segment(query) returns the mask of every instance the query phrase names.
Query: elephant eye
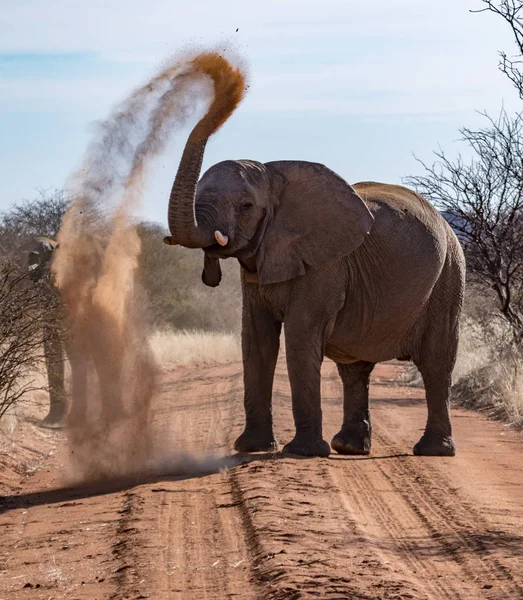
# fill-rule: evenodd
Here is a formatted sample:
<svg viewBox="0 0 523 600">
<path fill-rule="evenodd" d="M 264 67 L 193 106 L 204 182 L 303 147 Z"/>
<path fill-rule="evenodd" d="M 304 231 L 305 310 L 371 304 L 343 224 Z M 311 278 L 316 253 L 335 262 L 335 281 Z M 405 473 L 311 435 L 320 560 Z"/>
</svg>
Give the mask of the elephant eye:
<svg viewBox="0 0 523 600">
<path fill-rule="evenodd" d="M 241 210 L 244 212 L 248 212 L 253 208 L 254 204 L 253 202 L 249 201 L 244 201 L 241 205 Z"/>
</svg>

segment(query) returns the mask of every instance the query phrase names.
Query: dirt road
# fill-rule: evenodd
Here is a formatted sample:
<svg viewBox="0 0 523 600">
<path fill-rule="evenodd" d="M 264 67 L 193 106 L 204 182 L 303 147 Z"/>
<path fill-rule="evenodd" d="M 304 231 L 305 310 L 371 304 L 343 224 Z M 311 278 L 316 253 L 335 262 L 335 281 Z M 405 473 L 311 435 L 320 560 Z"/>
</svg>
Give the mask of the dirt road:
<svg viewBox="0 0 523 600">
<path fill-rule="evenodd" d="M 43 433 L 35 443 L 45 447 L 36 459 L 39 468 L 29 477 L 0 476 L 4 495 L 0 501 L 0 600 L 79 599 L 280 599 L 517 599 L 523 598 L 523 441 L 521 436 L 477 414 L 456 409 L 453 413 L 458 455 L 454 458 L 413 457 L 410 452 L 424 425 L 425 413 L 422 391 L 397 384 L 398 365 L 381 365 L 376 369 L 372 387 L 373 449 L 372 456 L 301 460 L 265 454 L 237 458 L 237 465 L 224 472 L 201 474 L 207 466 L 184 465 L 185 478 L 166 477 L 119 489 L 60 490 L 64 458 L 60 433 Z M 240 364 L 203 369 L 185 368 L 164 375 L 162 395 L 155 414 L 165 439 L 176 438 L 181 449 L 228 455 L 242 424 L 242 385 Z M 326 440 L 337 431 L 341 418 L 341 386 L 332 362 L 324 365 L 323 402 Z M 279 365 L 275 385 L 275 410 L 278 440 L 285 442 L 293 436 L 289 388 L 283 363 Z"/>
</svg>

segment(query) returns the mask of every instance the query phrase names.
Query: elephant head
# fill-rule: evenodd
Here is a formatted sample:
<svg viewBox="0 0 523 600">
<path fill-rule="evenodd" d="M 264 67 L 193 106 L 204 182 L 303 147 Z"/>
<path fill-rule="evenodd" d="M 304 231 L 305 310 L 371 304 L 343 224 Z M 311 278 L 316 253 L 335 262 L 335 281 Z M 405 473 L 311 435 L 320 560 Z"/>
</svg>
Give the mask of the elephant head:
<svg viewBox="0 0 523 600">
<path fill-rule="evenodd" d="M 247 280 L 268 284 L 285 281 L 304 274 L 306 266 L 316 268 L 348 254 L 361 244 L 372 226 L 373 218 L 363 201 L 343 179 L 323 165 L 297 161 L 281 161 L 264 164 L 245 160 L 221 162 L 210 168 L 198 182 L 205 147 L 209 137 L 233 111 L 238 102 L 237 83 L 231 70 L 227 76 L 213 77 L 215 84 L 215 99 L 208 112 L 192 131 L 185 147 L 172 189 L 169 204 L 169 226 L 171 233 L 165 242 L 205 250 L 205 260 L 202 278 L 207 285 L 217 286 L 221 278 L 219 259 L 237 257 L 247 272 Z"/>
<path fill-rule="evenodd" d="M 36 282 L 50 272 L 48 268 L 54 251 L 58 245 L 54 240 L 44 237 L 36 237 L 21 246 L 18 253 L 23 259 L 24 263 L 23 268 L 28 270 L 32 280 Z"/>
</svg>

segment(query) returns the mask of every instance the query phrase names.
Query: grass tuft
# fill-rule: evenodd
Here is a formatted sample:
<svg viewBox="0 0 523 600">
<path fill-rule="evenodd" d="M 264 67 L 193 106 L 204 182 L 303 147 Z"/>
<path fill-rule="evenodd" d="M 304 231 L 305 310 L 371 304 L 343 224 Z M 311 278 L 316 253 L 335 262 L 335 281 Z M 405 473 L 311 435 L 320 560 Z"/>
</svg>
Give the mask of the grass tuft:
<svg viewBox="0 0 523 600">
<path fill-rule="evenodd" d="M 492 418 L 498 419 L 517 429 L 523 430 L 523 353 L 511 344 L 509 332 L 497 322 L 489 322 L 465 316 L 462 322 L 457 361 L 453 374 L 452 400 L 460 406 L 484 412 Z M 407 385 L 415 387 L 423 387 L 423 381 L 419 372 L 414 365 L 410 365 L 402 376 L 402 381 Z"/>
<path fill-rule="evenodd" d="M 154 333 L 151 339 L 151 347 L 160 365 L 165 368 L 170 368 L 181 365 L 191 364 L 205 366 L 203 365 L 223 364 L 241 360 L 241 351 L 239 339 L 236 334 L 202 331 L 185 331 L 159 330 Z"/>
</svg>

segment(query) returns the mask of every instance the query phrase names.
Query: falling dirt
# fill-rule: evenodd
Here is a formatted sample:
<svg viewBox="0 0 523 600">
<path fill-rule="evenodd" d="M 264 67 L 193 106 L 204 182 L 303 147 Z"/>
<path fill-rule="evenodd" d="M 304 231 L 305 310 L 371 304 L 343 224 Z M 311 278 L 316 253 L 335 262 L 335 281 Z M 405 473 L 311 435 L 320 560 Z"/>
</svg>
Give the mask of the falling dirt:
<svg viewBox="0 0 523 600">
<path fill-rule="evenodd" d="M 151 403 L 156 391 L 158 369 L 147 341 L 149 330 L 145 298 L 136 280 L 140 242 L 132 216 L 141 199 L 146 170 L 152 159 L 162 151 L 174 129 L 184 124 L 202 101 L 206 101 L 210 107 L 193 132 L 193 136 L 206 137 L 222 125 L 242 98 L 245 90 L 245 75 L 217 52 L 207 52 L 188 56 L 174 61 L 117 107 L 106 121 L 99 124 L 95 138 L 88 147 L 81 166 L 71 178 L 69 188 L 74 201 L 67 213 L 58 237 L 59 246 L 53 266 L 53 271 L 68 314 L 71 336 L 69 353 L 72 371 L 72 406 L 67 425 L 72 477 L 83 481 L 131 476 L 153 470 L 166 461 L 165 447 L 159 448 L 150 425 Z"/>
</svg>

